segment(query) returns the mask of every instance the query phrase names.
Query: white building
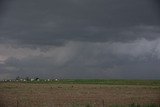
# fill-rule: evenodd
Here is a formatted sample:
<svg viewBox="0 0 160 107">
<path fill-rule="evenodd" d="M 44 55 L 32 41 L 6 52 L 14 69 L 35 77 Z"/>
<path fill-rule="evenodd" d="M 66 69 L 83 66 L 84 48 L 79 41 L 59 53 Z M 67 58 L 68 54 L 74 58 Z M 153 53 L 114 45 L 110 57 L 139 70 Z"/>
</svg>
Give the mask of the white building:
<svg viewBox="0 0 160 107">
<path fill-rule="evenodd" d="M 34 79 L 29 79 L 32 81 L 34 81 Z"/>
</svg>

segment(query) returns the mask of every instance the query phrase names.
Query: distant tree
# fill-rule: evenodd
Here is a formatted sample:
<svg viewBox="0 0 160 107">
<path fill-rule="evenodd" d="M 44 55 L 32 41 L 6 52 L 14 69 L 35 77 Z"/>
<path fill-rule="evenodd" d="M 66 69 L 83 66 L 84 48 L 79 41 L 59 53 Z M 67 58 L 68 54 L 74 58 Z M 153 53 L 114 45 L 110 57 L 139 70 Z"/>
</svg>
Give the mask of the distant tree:
<svg viewBox="0 0 160 107">
<path fill-rule="evenodd" d="M 37 81 L 39 81 L 39 78 L 34 79 Z"/>
<path fill-rule="evenodd" d="M 27 80 L 25 81 L 30 81 L 30 78 L 28 77 L 24 78 Z"/>
<path fill-rule="evenodd" d="M 16 80 L 20 80 L 20 77 L 18 76 L 17 75 Z"/>
</svg>

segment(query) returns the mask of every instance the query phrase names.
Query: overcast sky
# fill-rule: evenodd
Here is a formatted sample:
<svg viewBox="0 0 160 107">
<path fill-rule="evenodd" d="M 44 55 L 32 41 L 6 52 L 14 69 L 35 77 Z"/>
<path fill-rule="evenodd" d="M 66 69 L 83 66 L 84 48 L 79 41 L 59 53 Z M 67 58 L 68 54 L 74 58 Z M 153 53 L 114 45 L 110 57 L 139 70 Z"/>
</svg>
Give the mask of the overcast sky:
<svg viewBox="0 0 160 107">
<path fill-rule="evenodd" d="M 0 0 L 0 80 L 16 78 L 17 76 L 26 77 L 55 78 L 85 78 L 114 79 L 160 79 L 160 0 Z"/>
</svg>

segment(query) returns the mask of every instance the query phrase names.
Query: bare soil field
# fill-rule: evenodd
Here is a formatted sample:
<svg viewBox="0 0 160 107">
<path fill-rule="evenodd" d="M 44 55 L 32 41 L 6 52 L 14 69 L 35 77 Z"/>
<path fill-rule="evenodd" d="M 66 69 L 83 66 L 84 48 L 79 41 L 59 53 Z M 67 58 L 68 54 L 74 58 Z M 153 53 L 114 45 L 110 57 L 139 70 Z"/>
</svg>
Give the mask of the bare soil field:
<svg viewBox="0 0 160 107">
<path fill-rule="evenodd" d="M 94 107 L 107 107 L 113 105 L 125 105 L 132 104 L 132 103 L 144 105 L 145 104 L 160 104 L 160 86 L 154 86 L 132 85 L 113 85 L 83 84 L 41 84 L 21 83 L 0 83 L 0 107 L 83 107 L 88 104 L 92 105 Z"/>
</svg>

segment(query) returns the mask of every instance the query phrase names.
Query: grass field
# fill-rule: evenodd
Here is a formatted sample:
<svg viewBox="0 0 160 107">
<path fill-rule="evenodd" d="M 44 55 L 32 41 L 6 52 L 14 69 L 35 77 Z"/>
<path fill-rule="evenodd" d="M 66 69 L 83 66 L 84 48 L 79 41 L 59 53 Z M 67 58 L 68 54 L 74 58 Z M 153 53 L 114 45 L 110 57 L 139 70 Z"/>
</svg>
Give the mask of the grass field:
<svg viewBox="0 0 160 107">
<path fill-rule="evenodd" d="M 42 81 L 36 82 L 38 81 L 22 83 L 24 82 L 1 82 L 0 85 L 0 107 L 160 107 L 160 81 L 158 80 L 61 80 L 57 81 L 53 81 L 47 82 Z"/>
<path fill-rule="evenodd" d="M 45 83 L 50 84 L 95 84 L 99 85 L 97 84 L 102 85 L 146 85 L 153 86 L 157 86 L 159 85 L 160 87 L 160 80 L 115 80 L 111 79 L 113 80 L 96 79 L 75 79 L 77 80 L 71 79 L 65 79 L 63 80 L 57 80 L 59 81 L 52 80 L 48 81 L 42 80 L 38 81 L 34 81 L 20 82 L 23 83 L 34 83 L 47 84 Z"/>
</svg>

